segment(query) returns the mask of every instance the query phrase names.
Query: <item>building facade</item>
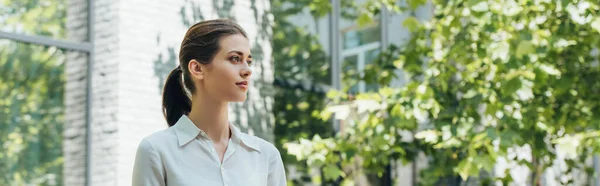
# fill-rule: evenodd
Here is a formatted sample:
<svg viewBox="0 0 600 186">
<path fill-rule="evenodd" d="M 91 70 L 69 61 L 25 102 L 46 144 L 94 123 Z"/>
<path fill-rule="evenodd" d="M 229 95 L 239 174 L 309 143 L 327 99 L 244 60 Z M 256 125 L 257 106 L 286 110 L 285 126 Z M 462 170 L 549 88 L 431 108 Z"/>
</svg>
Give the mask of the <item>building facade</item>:
<svg viewBox="0 0 600 186">
<path fill-rule="evenodd" d="M 247 133 L 258 136 L 277 144 L 283 137 L 277 137 L 283 119 L 291 115 L 310 116 L 311 114 L 290 111 L 291 107 L 315 100 L 324 99 L 323 93 L 329 89 L 349 88 L 350 92 L 362 92 L 376 90 L 378 86 L 359 82 L 349 85 L 343 83 L 342 71 L 353 70 L 361 72 L 388 45 L 403 45 L 411 36 L 402 23 L 411 15 L 422 21 L 433 18 L 433 8 L 431 3 L 401 14 L 383 11 L 370 23 L 360 27 L 354 19 L 345 18 L 341 13 L 341 1 L 332 0 L 333 9 L 321 18 L 313 16 L 309 7 L 290 17 L 280 18 L 272 13 L 273 0 L 149 0 L 114 1 L 106 0 L 8 0 L 0 9 L 0 139 L 5 151 L 0 156 L 0 185 L 66 185 L 71 186 L 130 185 L 133 163 L 138 144 L 144 137 L 167 127 L 161 111 L 161 94 L 163 83 L 169 72 L 177 66 L 179 45 L 187 29 L 195 23 L 205 19 L 228 18 L 236 20 L 248 33 L 255 64 L 247 102 L 231 105 L 230 120 Z M 298 61 L 289 66 L 284 65 L 289 61 L 277 61 L 274 56 L 293 53 L 283 48 L 274 48 L 278 41 L 273 29 L 281 19 L 307 31 L 309 36 L 314 36 L 320 48 L 315 58 L 304 57 L 305 53 L 293 55 Z M 395 185 L 416 185 L 418 173 L 427 163 L 426 156 L 413 163 L 405 164 L 394 162 L 390 170 Z M 529 171 L 526 167 L 500 161 L 495 168 L 500 172 L 508 167 L 515 180 L 514 185 L 528 185 Z M 564 161 L 559 162 L 544 175 L 544 185 L 558 185 L 562 175 Z M 403 86 L 406 82 L 400 69 L 397 73 L 400 78 L 393 80 L 391 87 Z M 516 149 L 514 155 L 527 160 L 527 147 Z M 356 182 L 362 185 L 380 185 L 369 180 L 366 175 Z M 283 98 L 302 94 L 300 101 L 287 103 Z M 294 166 L 288 166 L 289 178 L 295 178 Z M 303 130 L 320 130 L 321 125 L 311 125 Z M 357 5 L 366 0 L 354 0 Z M 581 176 L 580 180 L 591 178 Z M 311 59 L 321 59 L 321 63 Z"/>
</svg>

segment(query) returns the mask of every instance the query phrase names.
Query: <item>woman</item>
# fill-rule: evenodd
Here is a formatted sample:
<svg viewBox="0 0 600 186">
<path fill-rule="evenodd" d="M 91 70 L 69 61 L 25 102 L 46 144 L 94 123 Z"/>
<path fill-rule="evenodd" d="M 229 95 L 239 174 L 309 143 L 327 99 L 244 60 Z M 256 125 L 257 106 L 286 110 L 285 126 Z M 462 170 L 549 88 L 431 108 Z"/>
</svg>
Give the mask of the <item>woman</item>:
<svg viewBox="0 0 600 186">
<path fill-rule="evenodd" d="M 179 65 L 168 75 L 163 92 L 163 112 L 170 128 L 155 133 L 143 139 L 138 148 L 133 173 L 133 186 L 148 186 L 160 185 L 207 186 L 281 186 L 286 185 L 285 171 L 280 154 L 272 144 L 259 138 L 243 133 L 228 121 L 228 102 L 244 102 L 250 81 L 252 59 L 247 35 L 241 27 L 233 21 L 225 19 L 217 19 L 197 23 L 188 30 L 182 42 L 179 55 Z"/>
</svg>

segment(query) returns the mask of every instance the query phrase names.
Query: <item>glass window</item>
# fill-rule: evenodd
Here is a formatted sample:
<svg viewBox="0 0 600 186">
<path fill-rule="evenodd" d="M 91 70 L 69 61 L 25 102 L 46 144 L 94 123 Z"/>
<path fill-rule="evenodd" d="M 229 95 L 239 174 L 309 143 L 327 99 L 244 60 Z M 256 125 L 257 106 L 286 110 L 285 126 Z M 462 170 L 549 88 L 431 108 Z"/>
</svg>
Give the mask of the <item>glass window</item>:
<svg viewBox="0 0 600 186">
<path fill-rule="evenodd" d="M 87 0 L 78 0 L 70 1 L 67 7 L 67 0 L 6 0 L 0 2 L 0 30 L 6 32 L 34 36 L 41 36 L 58 39 L 77 41 L 87 41 Z"/>
<path fill-rule="evenodd" d="M 346 59 L 343 62 L 344 69 L 342 70 L 345 87 L 349 87 L 348 92 L 354 94 L 361 92 L 376 91 L 378 86 L 374 83 L 366 84 L 364 71 L 373 63 L 377 56 L 381 47 L 381 39 L 382 35 L 381 30 L 381 26 L 378 19 L 375 19 L 366 25 L 359 25 L 356 18 L 346 17 L 341 16 L 339 33 L 342 35 L 340 43 L 342 48 L 341 54 L 343 59 Z M 359 6 L 364 5 L 365 1 L 360 0 L 354 1 Z M 346 64 L 344 63 L 355 63 L 354 65 Z M 355 69 L 346 69 L 349 67 L 353 67 Z"/>
<path fill-rule="evenodd" d="M 351 93 L 374 91 L 378 91 L 378 85 L 374 83 L 367 84 L 360 78 L 364 76 L 363 72 L 368 65 L 373 63 L 379 54 L 381 45 L 380 44 L 380 36 L 381 38 L 380 28 L 378 24 L 363 28 L 355 29 L 351 25 L 347 29 L 353 29 L 355 30 L 343 31 L 344 36 L 342 40 L 344 44 L 344 48 L 342 52 L 343 60 L 342 68 L 343 78 L 343 88 Z"/>
<path fill-rule="evenodd" d="M 65 162 L 64 149 L 67 138 L 64 131 L 70 126 L 66 124 L 69 120 L 77 120 L 84 123 L 80 126 L 84 127 L 85 115 L 85 76 L 87 55 L 82 53 L 65 51 L 52 47 L 39 46 L 6 40 L 0 40 L 0 112 L 0 142 L 3 146 L 3 151 L 0 155 L 0 176 L 0 185 L 63 185 L 63 166 Z M 74 112 L 71 118 L 66 117 L 67 108 L 66 104 L 75 105 L 70 111 Z M 85 153 L 78 152 L 80 157 L 74 158 L 84 160 Z M 85 133 L 81 129 L 79 140 L 84 139 Z M 85 171 L 84 167 L 72 171 Z M 68 60 L 77 58 L 80 62 Z M 71 87 L 67 87 L 68 80 Z M 72 98 L 67 99 L 66 95 Z M 78 150 L 83 151 L 84 147 Z M 70 70 L 66 70 L 67 65 Z"/>
<path fill-rule="evenodd" d="M 343 33 L 343 49 L 347 49 L 354 48 L 371 43 L 378 42 L 380 41 L 381 37 L 381 30 L 379 25 L 378 24 L 374 26 L 369 26 L 365 28 L 359 29 L 350 30 Z"/>
</svg>

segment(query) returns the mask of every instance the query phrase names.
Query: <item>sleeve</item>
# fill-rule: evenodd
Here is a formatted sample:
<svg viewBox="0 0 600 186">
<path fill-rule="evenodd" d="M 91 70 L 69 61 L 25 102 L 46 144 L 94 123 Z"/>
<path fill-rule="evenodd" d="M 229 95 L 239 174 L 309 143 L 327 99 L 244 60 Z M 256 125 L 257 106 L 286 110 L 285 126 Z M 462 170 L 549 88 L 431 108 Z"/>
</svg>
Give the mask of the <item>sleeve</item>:
<svg viewBox="0 0 600 186">
<path fill-rule="evenodd" d="M 134 163 L 132 182 L 132 186 L 165 186 L 165 174 L 163 170 L 162 165 L 160 158 L 158 154 L 152 147 L 150 143 L 146 140 L 142 140 L 137 150 L 137 151 Z"/>
<path fill-rule="evenodd" d="M 286 174 L 283 162 L 282 163 L 282 158 L 279 151 L 273 146 L 271 147 L 275 150 L 274 151 L 271 156 L 269 162 L 269 170 L 267 182 L 267 186 L 285 186 L 287 185 Z"/>
</svg>

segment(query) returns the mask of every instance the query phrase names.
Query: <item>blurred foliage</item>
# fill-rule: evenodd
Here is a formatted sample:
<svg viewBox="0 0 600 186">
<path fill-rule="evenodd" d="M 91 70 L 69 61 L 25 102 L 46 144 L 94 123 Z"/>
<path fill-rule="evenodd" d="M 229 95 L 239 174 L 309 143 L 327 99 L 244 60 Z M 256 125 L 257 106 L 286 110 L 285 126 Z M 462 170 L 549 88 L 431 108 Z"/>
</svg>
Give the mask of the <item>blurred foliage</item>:
<svg viewBox="0 0 600 186">
<path fill-rule="evenodd" d="M 62 152 L 64 113 L 64 52 L 56 49 L 0 40 L 0 64 L 1 68 L 0 83 L 0 110 L 4 113 L 0 115 L 0 142 L 3 146 L 4 151 L 0 155 L 0 176 L 1 174 L 0 185 L 22 185 L 26 184 L 43 185 L 62 185 L 62 167 L 63 163 Z"/>
<path fill-rule="evenodd" d="M 273 26 L 273 48 L 279 50 L 273 54 L 273 58 L 275 67 L 274 71 L 275 77 L 288 80 L 293 80 L 306 81 L 314 83 L 330 84 L 331 80 L 329 58 L 320 43 L 316 35 L 312 34 L 303 27 L 291 22 L 290 17 L 296 16 L 303 13 L 307 7 L 311 7 L 310 12 L 315 15 L 323 16 L 327 13 L 320 9 L 314 9 L 317 7 L 321 7 L 323 3 L 328 4 L 328 1 L 296 1 L 292 3 L 281 0 L 271 0 L 272 6 L 271 12 L 275 18 Z"/>
<path fill-rule="evenodd" d="M 54 47 L 44 47 L 4 40 L 0 40 L 0 113 L 0 143 L 4 149 L 0 156 L 0 185 L 62 185 L 63 162 L 62 151 L 64 112 L 64 87 L 65 81 L 64 70 L 65 52 Z M 0 28 L 5 31 L 29 35 L 37 35 L 55 38 L 65 38 L 65 31 L 66 9 L 64 0 L 3 0 L 0 9 Z"/>
<path fill-rule="evenodd" d="M 428 21 L 409 16 L 402 24 L 411 34 L 411 38 L 404 46 L 391 46 L 370 65 L 359 78 L 367 83 L 376 83 L 383 87 L 376 92 L 362 93 L 350 98 L 346 93 L 333 91 L 327 95 L 331 103 L 321 114 L 326 121 L 332 113 L 345 124 L 341 132 L 332 137 L 314 136 L 287 143 L 287 151 L 313 167 L 324 167 L 325 178 L 329 180 L 342 179 L 349 184 L 357 173 L 347 169 L 357 163 L 367 170 L 382 173 L 391 160 L 400 160 L 406 163 L 415 161 L 418 154 L 426 154 L 429 166 L 420 173 L 419 185 L 458 185 L 479 176 L 481 184 L 486 185 L 493 181 L 501 181 L 505 185 L 512 181 L 510 174 L 500 177 L 487 177 L 500 159 L 526 166 L 533 171 L 529 179 L 531 185 L 539 185 L 542 172 L 557 162 L 565 162 L 568 168 L 563 174 L 571 174 L 577 169 L 593 177 L 592 170 L 584 162 L 599 151 L 600 143 L 600 81 L 599 48 L 600 44 L 600 2 L 592 0 L 566 1 L 532 0 L 432 0 L 434 17 Z M 382 7 L 397 13 L 423 5 L 424 0 L 408 0 L 402 7 L 380 0 L 369 0 L 359 11 L 358 23 L 369 23 Z M 530 149 L 532 159 L 523 159 L 508 151 Z M 404 78 L 410 81 L 400 88 L 388 87 L 393 78 Z M 577 181 L 584 184 L 586 180 L 569 179 L 565 184 Z M 404 72 L 402 77 L 395 77 L 398 71 Z"/>
<path fill-rule="evenodd" d="M 316 10 L 320 5 L 328 1 L 296 1 L 292 3 L 281 0 L 271 0 L 271 12 L 275 18 L 272 28 L 273 32 L 272 47 L 278 51 L 273 53 L 275 79 L 285 82 L 290 81 L 313 84 L 330 84 L 331 79 L 329 58 L 316 35 L 312 34 L 304 28 L 292 22 L 291 17 L 301 14 L 308 9 L 311 15 L 315 15 L 315 19 L 326 15 L 328 11 Z M 325 105 L 325 94 L 291 86 L 278 86 L 274 96 L 275 101 L 273 111 L 275 118 L 275 145 L 282 152 L 284 164 L 289 167 L 293 165 L 300 173 L 310 172 L 305 162 L 299 162 L 283 148 L 283 144 L 302 138 L 310 138 L 316 134 L 329 137 L 332 133 L 330 122 L 321 120 L 318 115 Z M 314 178 L 307 174 L 301 174 L 299 178 L 289 178 L 289 185 L 300 184 L 310 182 Z"/>
<path fill-rule="evenodd" d="M 27 35 L 45 36 L 57 39 L 66 39 L 66 0 L 4 0 L 0 2 L 0 21 L 0 30 Z"/>
<path fill-rule="evenodd" d="M 294 165 L 296 170 L 302 174 L 296 180 L 290 179 L 291 182 L 302 185 L 301 183 L 311 182 L 313 177 L 305 173 L 311 172 L 304 161 L 299 161 L 293 156 L 285 152 L 288 152 L 282 145 L 303 138 L 311 138 L 315 135 L 327 136 L 331 136 L 332 130 L 330 122 L 321 120 L 318 115 L 325 106 L 324 101 L 326 99 L 324 94 L 315 93 L 297 89 L 278 87 L 276 90 L 274 107 L 273 111 L 276 119 L 274 132 L 275 134 L 275 145 L 280 149 L 284 162 L 287 166 Z"/>
</svg>

